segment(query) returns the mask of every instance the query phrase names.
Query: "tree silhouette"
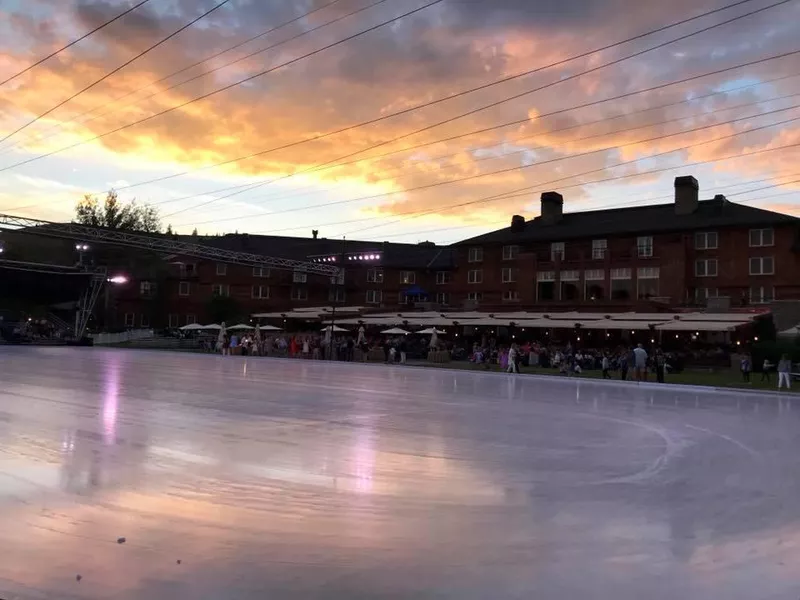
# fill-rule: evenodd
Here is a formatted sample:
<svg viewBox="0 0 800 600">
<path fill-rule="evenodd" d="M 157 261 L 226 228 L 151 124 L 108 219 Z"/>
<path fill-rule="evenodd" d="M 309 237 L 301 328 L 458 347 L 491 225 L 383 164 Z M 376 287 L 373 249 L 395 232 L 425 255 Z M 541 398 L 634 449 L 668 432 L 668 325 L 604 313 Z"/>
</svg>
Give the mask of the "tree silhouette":
<svg viewBox="0 0 800 600">
<path fill-rule="evenodd" d="M 91 195 L 87 195 L 76 205 L 75 220 L 79 224 L 116 230 L 137 231 L 152 233 L 158 233 L 162 227 L 158 211 L 155 207 L 147 205 L 138 205 L 134 200 L 128 203 L 122 203 L 119 199 L 117 193 L 112 190 L 107 195 L 102 204 Z"/>
</svg>

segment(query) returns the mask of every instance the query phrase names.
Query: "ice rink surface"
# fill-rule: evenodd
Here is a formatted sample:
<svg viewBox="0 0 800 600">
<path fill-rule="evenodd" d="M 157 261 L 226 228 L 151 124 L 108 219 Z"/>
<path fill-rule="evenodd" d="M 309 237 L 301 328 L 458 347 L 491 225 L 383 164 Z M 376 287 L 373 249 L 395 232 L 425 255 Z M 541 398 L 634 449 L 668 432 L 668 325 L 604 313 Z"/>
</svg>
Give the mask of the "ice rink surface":
<svg viewBox="0 0 800 600">
<path fill-rule="evenodd" d="M 0 598 L 164 600 L 369 599 L 798 600 L 800 593 L 800 398 L 719 392 L 445 370 L 118 350 L 5 348 L 0 355 Z"/>
</svg>

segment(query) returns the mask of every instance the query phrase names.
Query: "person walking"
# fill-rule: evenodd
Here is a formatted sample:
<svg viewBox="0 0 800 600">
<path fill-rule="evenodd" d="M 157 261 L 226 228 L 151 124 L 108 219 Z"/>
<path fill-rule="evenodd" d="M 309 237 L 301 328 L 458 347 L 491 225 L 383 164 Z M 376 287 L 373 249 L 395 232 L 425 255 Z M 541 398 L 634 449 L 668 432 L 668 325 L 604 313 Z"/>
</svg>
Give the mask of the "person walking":
<svg viewBox="0 0 800 600">
<path fill-rule="evenodd" d="M 778 364 L 778 390 L 782 389 L 784 383 L 785 383 L 787 391 L 791 389 L 791 374 L 792 364 L 787 354 L 783 354 Z"/>
<path fill-rule="evenodd" d="M 750 383 L 750 375 L 752 368 L 751 360 L 750 355 L 746 354 L 741 358 L 740 368 L 742 375 L 743 382 Z"/>
<path fill-rule="evenodd" d="M 516 344 L 512 344 L 509 350 L 507 360 L 508 365 L 507 370 L 508 373 L 519 373 L 517 365 L 517 359 L 518 351 L 516 347 Z"/>
<path fill-rule="evenodd" d="M 634 357 L 634 362 L 635 376 L 637 381 L 646 381 L 647 377 L 647 365 L 648 355 L 640 342 L 633 351 Z"/>
</svg>

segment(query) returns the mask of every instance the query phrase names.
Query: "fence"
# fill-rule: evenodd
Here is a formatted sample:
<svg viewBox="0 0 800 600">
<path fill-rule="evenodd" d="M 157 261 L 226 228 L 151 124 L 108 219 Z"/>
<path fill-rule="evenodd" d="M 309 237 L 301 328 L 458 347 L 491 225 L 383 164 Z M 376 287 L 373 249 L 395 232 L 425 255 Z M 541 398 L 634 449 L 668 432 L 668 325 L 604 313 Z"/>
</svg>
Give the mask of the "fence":
<svg viewBox="0 0 800 600">
<path fill-rule="evenodd" d="M 92 335 L 93 345 L 108 345 L 122 343 L 137 340 L 153 338 L 155 334 L 152 329 L 138 329 L 136 330 L 131 330 L 119 333 L 101 333 Z"/>
</svg>

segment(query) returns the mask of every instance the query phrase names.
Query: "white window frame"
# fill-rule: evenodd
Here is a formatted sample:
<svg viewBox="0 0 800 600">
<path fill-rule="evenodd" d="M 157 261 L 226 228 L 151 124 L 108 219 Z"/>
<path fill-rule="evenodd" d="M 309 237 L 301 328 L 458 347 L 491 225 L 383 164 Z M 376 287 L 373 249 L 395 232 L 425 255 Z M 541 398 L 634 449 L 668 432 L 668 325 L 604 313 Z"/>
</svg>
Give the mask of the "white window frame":
<svg viewBox="0 0 800 600">
<path fill-rule="evenodd" d="M 342 288 L 330 288 L 328 294 L 328 301 L 333 302 L 342 303 L 346 301 L 346 290 Z"/>
<path fill-rule="evenodd" d="M 714 231 L 709 231 L 705 232 L 695 232 L 695 250 L 709 250 L 718 249 L 719 242 L 718 237 L 718 232 Z"/>
<path fill-rule="evenodd" d="M 140 316 L 140 327 L 143 328 L 149 328 L 150 326 L 150 322 L 149 317 L 146 313 L 142 313 Z"/>
<path fill-rule="evenodd" d="M 168 328 L 173 329 L 179 327 L 180 319 L 180 314 L 170 313 L 168 316 Z"/>
<path fill-rule="evenodd" d="M 186 281 L 180 281 L 179 286 L 178 295 L 182 297 L 186 297 L 190 296 L 191 292 L 191 286 L 190 282 Z"/>
<path fill-rule="evenodd" d="M 303 284 L 307 283 L 308 275 L 305 271 L 295 270 L 293 273 L 292 283 L 298 283 Z"/>
<path fill-rule="evenodd" d="M 367 304 L 382 304 L 382 290 L 370 290 L 366 290 L 366 296 L 365 300 Z"/>
<path fill-rule="evenodd" d="M 629 268 L 617 268 L 615 269 L 611 269 L 610 274 L 610 280 L 632 280 L 632 270 Z"/>
<path fill-rule="evenodd" d="M 292 286 L 291 293 L 291 300 L 296 301 L 304 301 L 308 300 L 308 288 L 304 286 Z"/>
<path fill-rule="evenodd" d="M 712 298 L 716 298 L 719 297 L 719 292 L 718 288 L 700 287 L 695 289 L 695 302 L 699 303 L 703 301 L 707 301 Z"/>
<path fill-rule="evenodd" d="M 507 302 L 511 303 L 515 302 L 519 302 L 519 294 L 517 290 L 505 290 L 503 293 L 503 302 Z"/>
<path fill-rule="evenodd" d="M 136 314 L 134 313 L 125 313 L 124 318 L 124 323 L 125 327 L 135 327 L 136 319 Z"/>
<path fill-rule="evenodd" d="M 474 269 L 468 271 L 468 284 L 483 284 L 483 269 Z"/>
<path fill-rule="evenodd" d="M 145 280 L 146 281 L 140 281 L 140 295 L 144 298 L 152 298 L 156 290 L 156 286 L 153 282 Z"/>
<path fill-rule="evenodd" d="M 718 276 L 718 260 L 715 258 L 711 258 L 707 259 L 697 259 L 695 262 L 695 276 L 706 278 Z"/>
<path fill-rule="evenodd" d="M 660 279 L 660 267 L 639 267 L 637 270 L 637 279 Z"/>
<path fill-rule="evenodd" d="M 367 271 L 367 282 L 370 283 L 382 284 L 384 281 L 384 272 L 382 268 L 372 268 Z"/>
<path fill-rule="evenodd" d="M 412 285 L 416 284 L 416 275 L 415 271 L 400 271 L 400 281 L 401 285 Z"/>
<path fill-rule="evenodd" d="M 505 245 L 502 249 L 502 260 L 506 261 L 509 260 L 513 260 L 517 259 L 519 251 L 519 245 Z"/>
<path fill-rule="evenodd" d="M 749 257 L 749 275 L 754 276 L 767 276 L 775 274 L 775 261 L 773 256 L 768 256 L 764 257 Z M 770 266 L 769 270 L 765 270 L 765 261 L 769 261 Z M 758 269 L 754 269 L 754 263 L 759 265 Z M 753 261 L 759 261 L 756 263 Z"/>
<path fill-rule="evenodd" d="M 553 242 L 550 246 L 550 253 L 551 261 L 555 262 L 558 260 L 564 260 L 565 254 L 565 242 Z"/>
<path fill-rule="evenodd" d="M 451 283 L 452 279 L 452 273 L 448 271 L 439 271 L 436 275 L 436 285 L 446 285 Z"/>
<path fill-rule="evenodd" d="M 774 301 L 775 297 L 775 289 L 771 286 L 751 286 L 748 291 L 750 304 L 766 304 Z M 757 290 L 757 295 L 752 294 Z M 771 290 L 771 295 L 766 293 Z"/>
<path fill-rule="evenodd" d="M 197 321 L 196 315 L 192 314 L 187 314 L 186 317 L 186 324 L 188 325 L 195 324 Z"/>
<path fill-rule="evenodd" d="M 584 271 L 584 281 L 606 281 L 606 275 L 605 270 L 601 269 L 592 269 Z"/>
<path fill-rule="evenodd" d="M 554 271 L 542 271 L 536 273 L 536 279 L 537 283 L 540 282 L 555 282 L 556 278 L 556 275 Z"/>
<path fill-rule="evenodd" d="M 772 247 L 775 243 L 775 233 L 773 228 L 761 228 L 757 229 L 751 229 L 749 232 L 749 247 Z M 765 242 L 765 234 L 768 234 L 769 240 Z"/>
<path fill-rule="evenodd" d="M 608 239 L 596 239 L 592 241 L 592 260 L 601 260 L 605 259 L 608 249 Z"/>
<path fill-rule="evenodd" d="M 483 261 L 483 257 L 484 255 L 482 247 L 471 247 L 468 251 L 468 262 L 472 263 L 481 262 Z"/>
<path fill-rule="evenodd" d="M 229 284 L 217 283 L 212 284 L 212 296 L 228 297 L 230 294 L 230 288 Z M 216 291 L 218 287 L 219 291 Z"/>
<path fill-rule="evenodd" d="M 580 282 L 580 270 L 568 270 L 566 271 L 561 271 L 559 274 L 559 281 L 564 282 Z"/>
<path fill-rule="evenodd" d="M 474 302 L 478 303 L 482 301 L 483 299 L 483 293 L 481 292 L 476 291 L 474 292 L 468 292 L 467 298 L 469 302 Z"/>
<path fill-rule="evenodd" d="M 266 267 L 253 267 L 253 277 L 258 278 L 269 278 L 271 274 L 270 269 Z"/>
<path fill-rule="evenodd" d="M 219 276 L 226 276 L 227 274 L 227 264 L 223 263 L 217 263 L 216 266 L 216 275 Z"/>
<path fill-rule="evenodd" d="M 640 258 L 653 258 L 653 236 L 638 236 L 637 239 L 637 256 Z"/>
<path fill-rule="evenodd" d="M 514 283 L 517 281 L 518 269 L 514 268 L 510 268 L 506 267 L 501 269 L 501 273 L 502 283 Z"/>
<path fill-rule="evenodd" d="M 270 296 L 270 287 L 267 285 L 253 285 L 251 289 L 251 298 L 261 300 L 268 300 Z"/>
<path fill-rule="evenodd" d="M 437 304 L 444 305 L 449 305 L 450 301 L 450 292 L 437 292 L 436 296 L 436 300 Z"/>
</svg>

